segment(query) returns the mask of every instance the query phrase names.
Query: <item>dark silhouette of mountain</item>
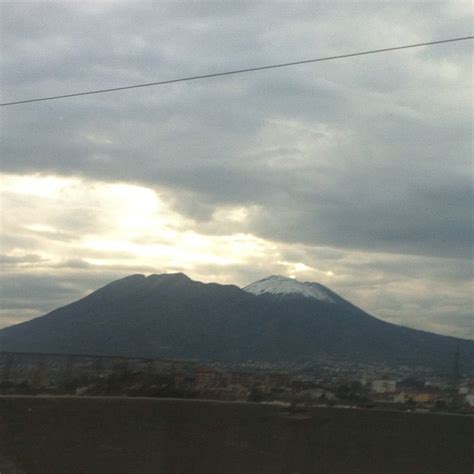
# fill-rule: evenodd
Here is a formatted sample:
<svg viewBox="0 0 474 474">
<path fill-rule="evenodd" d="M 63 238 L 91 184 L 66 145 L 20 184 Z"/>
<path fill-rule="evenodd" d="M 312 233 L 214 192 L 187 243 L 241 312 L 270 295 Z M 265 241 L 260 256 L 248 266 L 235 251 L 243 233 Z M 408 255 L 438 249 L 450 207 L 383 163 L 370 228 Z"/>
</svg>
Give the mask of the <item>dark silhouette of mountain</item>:
<svg viewBox="0 0 474 474">
<path fill-rule="evenodd" d="M 246 287 L 246 291 L 232 285 L 208 284 L 194 281 L 179 273 L 147 276 L 133 275 L 111 283 L 80 300 L 55 310 L 42 317 L 0 330 L 0 350 L 7 351 L 109 354 L 131 356 L 181 358 L 229 361 L 317 362 L 323 356 L 352 361 L 385 363 L 391 365 L 422 366 L 448 370 L 452 367 L 456 343 L 454 338 L 394 325 L 371 316 L 320 284 L 292 282 L 280 277 L 272 277 Z M 474 341 L 462 340 L 463 370 L 474 371 Z M 292 284 L 304 285 L 292 291 Z"/>
</svg>

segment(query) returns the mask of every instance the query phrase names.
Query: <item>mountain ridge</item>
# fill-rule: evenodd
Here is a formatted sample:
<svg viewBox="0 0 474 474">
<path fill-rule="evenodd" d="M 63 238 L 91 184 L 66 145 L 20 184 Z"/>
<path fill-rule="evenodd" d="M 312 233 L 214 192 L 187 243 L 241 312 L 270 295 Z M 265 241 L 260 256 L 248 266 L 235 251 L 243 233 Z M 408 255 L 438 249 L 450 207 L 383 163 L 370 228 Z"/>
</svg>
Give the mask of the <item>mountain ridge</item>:
<svg viewBox="0 0 474 474">
<path fill-rule="evenodd" d="M 141 275 L 135 274 L 110 283 L 77 301 L 52 311 L 44 316 L 0 330 L 0 350 L 28 352 L 97 353 L 147 357 L 186 358 L 240 362 L 249 360 L 274 362 L 317 361 L 322 357 L 397 365 L 436 367 L 447 371 L 452 365 L 456 339 L 385 322 L 367 313 L 330 290 L 332 301 L 303 296 L 297 293 L 277 294 L 267 292 L 257 295 L 233 285 L 197 282 L 182 274 Z M 474 341 L 464 340 L 467 359 L 474 361 Z M 468 362 L 466 366 L 474 370 L 474 362 Z"/>
</svg>

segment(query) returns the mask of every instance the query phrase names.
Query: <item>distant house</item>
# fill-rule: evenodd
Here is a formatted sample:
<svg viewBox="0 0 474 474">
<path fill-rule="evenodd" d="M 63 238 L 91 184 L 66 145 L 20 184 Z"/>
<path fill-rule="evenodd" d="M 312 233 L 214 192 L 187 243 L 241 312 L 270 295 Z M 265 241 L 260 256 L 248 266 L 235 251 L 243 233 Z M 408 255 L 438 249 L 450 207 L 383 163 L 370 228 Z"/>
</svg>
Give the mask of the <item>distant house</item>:
<svg viewBox="0 0 474 474">
<path fill-rule="evenodd" d="M 290 383 L 291 378 L 289 374 L 284 372 L 273 372 L 275 373 L 270 373 L 266 375 L 266 385 L 270 388 L 276 388 L 287 387 L 291 384 Z"/>
<path fill-rule="evenodd" d="M 465 400 L 468 405 L 472 407 L 474 407 L 474 394 L 468 394 L 465 396 Z"/>
<path fill-rule="evenodd" d="M 219 378 L 219 372 L 211 368 L 203 367 L 199 367 L 195 372 L 195 381 L 197 389 L 202 389 L 216 386 L 218 382 Z"/>
<path fill-rule="evenodd" d="M 227 377 L 228 385 L 247 387 L 249 387 L 253 385 L 256 376 L 252 373 L 246 372 L 240 372 L 230 372 Z"/>
<path fill-rule="evenodd" d="M 396 381 L 392 380 L 387 380 L 381 379 L 383 380 L 376 380 L 372 381 L 371 386 L 371 390 L 375 393 L 379 394 L 390 393 L 394 393 L 396 390 Z"/>
<path fill-rule="evenodd" d="M 297 392 L 294 396 L 296 400 L 300 399 L 303 401 L 318 401 L 320 402 L 326 400 L 335 400 L 337 399 L 336 395 L 332 392 L 323 388 L 311 388 Z"/>
<path fill-rule="evenodd" d="M 474 394 L 474 387 L 470 386 L 466 384 L 467 385 L 461 385 L 458 390 L 458 393 L 461 395 L 465 395 Z"/>
<path fill-rule="evenodd" d="M 393 395 L 393 402 L 398 403 L 406 403 L 407 399 L 405 392 L 398 392 Z"/>
<path fill-rule="evenodd" d="M 434 394 L 433 393 L 421 392 L 422 393 L 417 393 L 413 395 L 413 400 L 418 403 L 428 403 L 433 401 L 437 399 L 438 397 Z"/>
</svg>

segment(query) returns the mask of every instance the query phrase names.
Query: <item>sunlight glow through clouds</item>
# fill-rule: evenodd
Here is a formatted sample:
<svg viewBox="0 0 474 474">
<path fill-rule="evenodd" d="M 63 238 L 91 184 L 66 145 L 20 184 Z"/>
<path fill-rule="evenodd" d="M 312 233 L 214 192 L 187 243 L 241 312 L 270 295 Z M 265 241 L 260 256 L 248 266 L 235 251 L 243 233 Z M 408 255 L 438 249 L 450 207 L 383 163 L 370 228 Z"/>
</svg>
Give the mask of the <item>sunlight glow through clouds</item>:
<svg viewBox="0 0 474 474">
<path fill-rule="evenodd" d="M 17 175 L 1 174 L 1 183 L 2 193 L 9 193 L 21 195 L 28 195 L 37 196 L 43 198 L 57 198 L 60 192 L 66 187 L 71 186 L 72 183 L 76 184 L 78 180 L 74 178 L 68 178 L 68 179 L 52 176 L 43 176 L 38 174 L 28 175 Z"/>
<path fill-rule="evenodd" d="M 18 208 L 5 209 L 7 226 L 17 221 L 13 216 L 21 217 L 21 229 L 38 233 L 37 238 L 48 239 L 47 244 L 42 241 L 38 248 L 21 249 L 17 247 L 10 249 L 10 255 L 46 249 L 51 263 L 62 256 L 62 247 L 66 246 L 69 252 L 82 257 L 84 261 L 92 265 L 102 266 L 122 264 L 133 258 L 136 265 L 155 265 L 159 268 L 170 266 L 190 269 L 199 264 L 224 266 L 245 263 L 250 259 L 262 258 L 270 251 L 274 251 L 272 244 L 247 234 L 220 235 L 216 236 L 201 234 L 190 228 L 190 221 L 170 209 L 153 190 L 140 186 L 116 183 L 85 182 L 75 178 L 63 178 L 37 175 L 25 176 L 4 175 L 2 182 L 4 199 Z M 89 202 L 94 203 L 92 217 L 98 219 L 97 226 L 90 225 L 85 232 L 75 232 L 75 228 L 67 229 L 67 222 L 75 210 L 79 216 L 84 209 L 82 201 L 86 194 Z M 214 217 L 242 222 L 248 215 L 244 207 L 229 210 L 228 216 L 221 209 Z M 32 209 L 21 205 L 14 198 L 25 194 L 37 197 Z M 74 235 L 69 241 L 49 239 L 48 234 L 62 233 L 67 230 Z M 73 223 L 81 227 L 83 223 L 81 217 Z M 90 250 L 95 251 L 95 257 L 90 257 Z M 8 233 L 10 229 L 5 228 L 4 232 Z M 89 212 L 84 218 L 90 217 Z M 63 227 L 61 219 L 65 222 Z"/>
<path fill-rule="evenodd" d="M 459 283 L 449 284 L 450 266 L 443 260 L 436 262 L 438 271 L 434 272 L 439 279 L 445 272 L 446 286 L 442 289 L 421 270 L 407 276 L 405 263 L 412 257 L 406 256 L 401 264 L 398 255 L 358 251 L 346 251 L 325 247 L 294 245 L 262 238 L 240 231 L 232 223 L 243 224 L 256 211 L 253 207 L 231 206 L 217 208 L 211 217 L 216 232 L 199 233 L 200 224 L 178 213 L 154 190 L 142 186 L 39 175 L 5 175 L 0 175 L 2 214 L 2 269 L 5 280 L 21 287 L 24 280 L 40 285 L 50 280 L 53 289 L 42 300 L 28 293 L 22 294 L 26 306 L 18 309 L 16 300 L 7 300 L 0 311 L 0 326 L 37 316 L 80 297 L 110 281 L 134 273 L 161 273 L 183 271 L 195 280 L 243 285 L 272 274 L 280 274 L 303 281 L 316 281 L 342 292 L 342 296 L 381 317 L 397 323 L 400 313 L 418 316 L 421 312 L 419 300 L 426 307 L 428 303 L 436 319 L 409 319 L 408 326 L 442 330 L 450 322 L 437 315 L 453 310 L 459 299 L 469 289 Z M 70 282 L 72 290 L 64 292 L 64 282 Z M 436 303 L 419 295 L 434 295 Z M 420 256 L 418 263 L 413 268 L 425 268 Z M 389 279 L 385 274 L 385 268 L 392 268 Z M 403 273 L 396 275 L 400 264 Z"/>
<path fill-rule="evenodd" d="M 322 275 L 329 277 L 335 276 L 334 272 L 329 270 L 324 270 L 306 265 L 305 263 L 299 262 L 282 261 L 278 261 L 277 264 L 281 266 L 282 272 L 287 274 L 291 278 L 297 278 L 301 280 L 320 280 Z"/>
<path fill-rule="evenodd" d="M 53 233 L 57 230 L 55 228 L 49 225 L 45 224 L 31 224 L 23 226 L 25 229 L 41 233 Z"/>
</svg>

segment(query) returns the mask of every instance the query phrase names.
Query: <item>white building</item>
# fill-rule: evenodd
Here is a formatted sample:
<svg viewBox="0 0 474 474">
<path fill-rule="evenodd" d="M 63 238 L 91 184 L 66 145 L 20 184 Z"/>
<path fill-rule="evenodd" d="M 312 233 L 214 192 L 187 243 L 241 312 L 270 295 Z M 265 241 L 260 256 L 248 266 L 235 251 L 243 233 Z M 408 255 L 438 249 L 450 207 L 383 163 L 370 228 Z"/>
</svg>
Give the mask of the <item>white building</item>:
<svg viewBox="0 0 474 474">
<path fill-rule="evenodd" d="M 465 396 L 465 401 L 470 405 L 468 406 L 474 407 L 474 394 L 469 394 Z"/>
<path fill-rule="evenodd" d="M 371 390 L 376 393 L 380 394 L 387 393 L 392 393 L 396 391 L 396 381 L 390 380 L 374 380 L 371 384 Z"/>
<path fill-rule="evenodd" d="M 399 392 L 401 393 L 395 393 L 393 396 L 393 402 L 398 403 L 405 403 L 407 400 L 407 398 L 404 392 Z"/>
</svg>

